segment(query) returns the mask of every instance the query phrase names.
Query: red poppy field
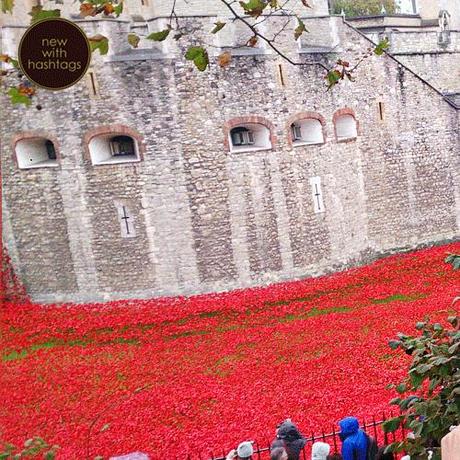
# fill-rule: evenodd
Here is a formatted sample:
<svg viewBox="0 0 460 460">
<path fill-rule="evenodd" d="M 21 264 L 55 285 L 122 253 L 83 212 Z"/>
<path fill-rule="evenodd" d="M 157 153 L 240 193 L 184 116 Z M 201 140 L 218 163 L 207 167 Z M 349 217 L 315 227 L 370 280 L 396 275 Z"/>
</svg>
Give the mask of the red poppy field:
<svg viewBox="0 0 460 460">
<path fill-rule="evenodd" d="M 415 334 L 414 323 L 427 317 L 441 321 L 447 317 L 454 297 L 459 294 L 460 272 L 443 262 L 448 252 L 460 252 L 460 242 L 449 245 L 386 258 L 364 267 L 324 277 L 222 294 L 180 298 L 113 302 L 105 304 L 64 306 L 6 305 L 1 308 L 0 441 L 21 445 L 27 437 L 38 436 L 59 446 L 58 459 L 82 459 L 121 454 L 139 450 L 150 454 L 153 459 L 184 459 L 188 455 L 232 448 L 241 440 L 254 439 L 264 443 L 273 437 L 275 425 L 290 416 L 303 432 L 309 433 L 329 429 L 342 416 L 370 417 L 389 410 L 388 402 L 395 394 L 385 386 L 404 379 L 409 361 L 398 351 L 391 351 L 387 343 L 398 331 Z"/>
</svg>

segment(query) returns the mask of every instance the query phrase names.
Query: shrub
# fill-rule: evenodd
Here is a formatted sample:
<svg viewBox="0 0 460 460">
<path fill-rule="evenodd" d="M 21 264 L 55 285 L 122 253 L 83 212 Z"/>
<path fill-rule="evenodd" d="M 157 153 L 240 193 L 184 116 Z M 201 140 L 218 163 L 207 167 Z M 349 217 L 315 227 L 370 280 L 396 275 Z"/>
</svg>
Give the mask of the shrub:
<svg viewBox="0 0 460 460">
<path fill-rule="evenodd" d="M 400 348 L 413 357 L 408 376 L 406 380 L 395 387 L 400 396 L 392 400 L 391 404 L 399 406 L 402 414 L 385 422 L 383 427 L 386 432 L 393 432 L 402 426 L 412 431 L 413 435 L 402 441 L 393 443 L 387 449 L 391 451 L 406 451 L 413 458 L 427 459 L 429 449 L 433 452 L 432 460 L 441 460 L 440 444 L 442 438 L 449 433 L 450 426 L 460 424 L 460 316 L 450 316 L 447 320 L 448 324 L 444 326 L 439 323 L 418 322 L 415 327 L 422 334 L 416 337 L 399 334 L 397 340 L 392 340 L 389 344 L 392 349 Z M 452 264 L 454 269 L 460 268 L 460 256 L 451 254 L 447 257 L 446 262 Z M 459 301 L 458 296 L 453 304 Z"/>
</svg>

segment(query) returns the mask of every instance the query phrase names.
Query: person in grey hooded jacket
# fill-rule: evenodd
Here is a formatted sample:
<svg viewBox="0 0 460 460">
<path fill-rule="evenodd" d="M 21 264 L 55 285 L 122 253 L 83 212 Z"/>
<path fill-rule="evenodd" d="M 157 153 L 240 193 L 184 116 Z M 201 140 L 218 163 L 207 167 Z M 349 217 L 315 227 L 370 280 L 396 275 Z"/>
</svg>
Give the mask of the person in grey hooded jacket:
<svg viewBox="0 0 460 460">
<path fill-rule="evenodd" d="M 278 447 L 284 447 L 288 455 L 288 460 L 299 460 L 300 456 L 300 453 L 305 445 L 306 441 L 302 434 L 299 431 L 296 425 L 292 423 L 290 419 L 287 419 L 278 426 L 276 433 L 276 438 L 271 445 L 271 449 Z"/>
</svg>

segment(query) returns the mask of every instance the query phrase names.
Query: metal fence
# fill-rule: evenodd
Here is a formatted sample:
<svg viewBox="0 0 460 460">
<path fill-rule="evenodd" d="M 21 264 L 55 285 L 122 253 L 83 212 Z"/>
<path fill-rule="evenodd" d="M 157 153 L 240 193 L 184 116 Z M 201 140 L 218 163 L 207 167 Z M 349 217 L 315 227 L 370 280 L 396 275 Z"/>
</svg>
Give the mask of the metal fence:
<svg viewBox="0 0 460 460">
<path fill-rule="evenodd" d="M 372 417 L 371 421 L 363 419 L 360 427 L 371 436 L 375 438 L 379 446 L 385 446 L 393 442 L 404 439 L 406 436 L 405 428 L 401 427 L 394 433 L 385 433 L 382 428 L 382 423 L 387 420 L 386 414 L 382 414 L 380 420 L 376 421 L 376 417 Z M 300 455 L 300 460 L 310 460 L 311 456 L 311 447 L 314 442 L 320 441 L 329 443 L 331 447 L 331 454 L 340 452 L 341 443 L 338 431 L 333 427 L 330 432 L 323 431 L 319 434 L 312 433 L 309 435 L 303 433 L 307 442 Z M 225 460 L 226 456 L 231 449 L 220 449 L 210 450 L 208 454 L 187 455 L 187 460 Z M 263 443 L 253 442 L 254 452 L 252 459 L 256 460 L 268 460 L 270 452 L 270 441 L 266 439 Z M 400 458 L 401 455 L 395 455 L 395 459 Z M 389 418 L 394 417 L 391 413 Z"/>
</svg>

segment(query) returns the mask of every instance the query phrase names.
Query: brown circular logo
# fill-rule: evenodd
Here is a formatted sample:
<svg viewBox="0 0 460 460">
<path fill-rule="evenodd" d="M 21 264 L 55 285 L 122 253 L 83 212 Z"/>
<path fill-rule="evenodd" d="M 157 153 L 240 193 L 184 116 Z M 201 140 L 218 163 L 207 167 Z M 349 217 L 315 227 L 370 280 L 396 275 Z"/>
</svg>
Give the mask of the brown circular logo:
<svg viewBox="0 0 460 460">
<path fill-rule="evenodd" d="M 83 30 L 69 20 L 58 18 L 52 18 L 39 21 L 31 26 L 25 33 L 20 42 L 18 53 L 19 64 L 24 74 L 38 86 L 52 90 L 60 90 L 71 86 L 78 82 L 84 75 L 90 64 L 91 54 L 90 44 Z"/>
</svg>

